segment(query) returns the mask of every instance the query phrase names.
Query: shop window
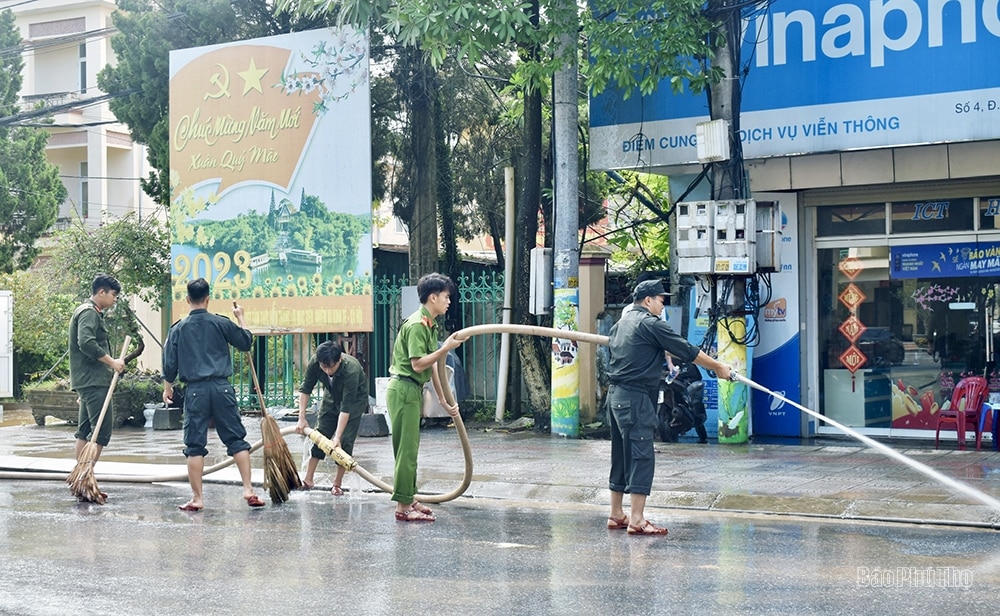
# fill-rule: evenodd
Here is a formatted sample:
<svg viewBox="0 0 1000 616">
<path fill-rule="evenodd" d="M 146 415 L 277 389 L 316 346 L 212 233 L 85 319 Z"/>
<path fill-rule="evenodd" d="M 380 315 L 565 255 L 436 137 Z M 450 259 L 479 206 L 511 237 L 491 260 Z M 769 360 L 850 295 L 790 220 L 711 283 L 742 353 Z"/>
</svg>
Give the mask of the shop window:
<svg viewBox="0 0 1000 616">
<path fill-rule="evenodd" d="M 973 230 L 973 198 L 963 198 L 961 199 L 932 199 L 921 201 L 895 202 L 891 204 L 892 234 Z"/>
<path fill-rule="evenodd" d="M 979 228 L 982 230 L 995 230 L 1000 229 L 1000 197 L 985 197 L 980 199 L 979 216 Z"/>
<path fill-rule="evenodd" d="M 969 249 L 952 244 L 881 247 L 846 247 L 817 250 L 821 411 L 831 418 L 852 427 L 933 430 L 936 425 L 936 414 L 962 376 L 988 374 L 993 392 L 1000 393 L 998 366 L 1000 342 L 1000 273 L 986 269 L 996 245 L 980 242 Z M 941 256 L 967 249 L 966 262 L 982 251 L 983 267 L 960 267 L 937 261 Z M 907 255 L 911 262 L 900 267 L 889 267 L 896 254 Z"/>
<path fill-rule="evenodd" d="M 884 203 L 837 206 L 821 206 L 816 208 L 817 226 L 817 237 L 869 235 L 884 235 L 886 231 L 886 212 Z"/>
</svg>

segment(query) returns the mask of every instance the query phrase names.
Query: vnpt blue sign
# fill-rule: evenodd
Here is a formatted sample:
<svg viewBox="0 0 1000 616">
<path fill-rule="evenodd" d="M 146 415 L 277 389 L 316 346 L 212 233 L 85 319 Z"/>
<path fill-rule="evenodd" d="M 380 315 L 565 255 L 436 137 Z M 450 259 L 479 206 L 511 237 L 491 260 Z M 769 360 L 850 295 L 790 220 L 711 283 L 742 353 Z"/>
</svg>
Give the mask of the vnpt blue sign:
<svg viewBox="0 0 1000 616">
<path fill-rule="evenodd" d="M 1000 74 L 991 58 L 1000 57 L 1000 0 L 871 0 L 831 3 L 819 0 L 781 0 L 744 23 L 742 53 L 749 68 L 742 89 L 741 137 L 747 158 L 932 142 L 993 139 L 1000 137 Z M 626 101 L 620 91 L 608 90 L 590 101 L 594 168 L 631 167 L 640 157 L 644 165 L 673 165 L 697 161 L 694 123 L 708 119 L 706 95 L 674 94 L 666 82 L 652 95 L 644 98 L 636 92 Z"/>
</svg>

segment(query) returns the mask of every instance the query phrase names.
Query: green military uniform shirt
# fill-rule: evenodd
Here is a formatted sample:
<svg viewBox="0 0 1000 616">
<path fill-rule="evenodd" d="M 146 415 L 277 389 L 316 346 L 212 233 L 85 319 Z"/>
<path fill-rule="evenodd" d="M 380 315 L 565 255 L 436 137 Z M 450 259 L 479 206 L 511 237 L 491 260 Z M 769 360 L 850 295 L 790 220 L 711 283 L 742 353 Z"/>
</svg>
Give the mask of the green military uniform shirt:
<svg viewBox="0 0 1000 616">
<path fill-rule="evenodd" d="M 414 371 L 411 364 L 411 358 L 419 358 L 434 352 L 438 350 L 438 329 L 436 321 L 430 315 L 426 308 L 422 306 L 419 310 L 411 315 L 402 325 L 394 343 L 391 366 L 389 370 L 390 374 L 413 379 L 421 386 L 429 380 L 432 373 L 430 368 L 421 372 Z"/>
<path fill-rule="evenodd" d="M 70 322 L 69 334 L 70 383 L 73 391 L 83 387 L 109 386 L 113 377 L 113 368 L 100 362 L 99 358 L 110 354 L 108 334 L 104 315 L 90 299 L 75 310 Z"/>
</svg>

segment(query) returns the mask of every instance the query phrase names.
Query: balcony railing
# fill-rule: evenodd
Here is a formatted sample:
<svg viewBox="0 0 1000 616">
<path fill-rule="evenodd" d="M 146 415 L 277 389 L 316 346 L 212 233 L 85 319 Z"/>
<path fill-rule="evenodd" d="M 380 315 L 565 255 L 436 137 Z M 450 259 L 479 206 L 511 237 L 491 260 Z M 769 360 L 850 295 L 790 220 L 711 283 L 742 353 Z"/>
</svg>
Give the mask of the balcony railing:
<svg viewBox="0 0 1000 616">
<path fill-rule="evenodd" d="M 71 92 L 62 92 L 38 94 L 26 95 L 21 97 L 19 102 L 22 108 L 26 110 L 34 109 L 40 104 L 45 107 L 52 107 L 80 101 L 84 99 L 81 93 L 77 91 Z"/>
</svg>

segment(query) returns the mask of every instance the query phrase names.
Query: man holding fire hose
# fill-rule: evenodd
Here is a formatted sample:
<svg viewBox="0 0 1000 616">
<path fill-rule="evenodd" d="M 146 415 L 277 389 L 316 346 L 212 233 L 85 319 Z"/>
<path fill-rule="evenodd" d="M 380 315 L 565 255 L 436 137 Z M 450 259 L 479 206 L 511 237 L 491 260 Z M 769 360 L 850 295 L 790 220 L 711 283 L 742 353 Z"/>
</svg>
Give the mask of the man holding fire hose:
<svg viewBox="0 0 1000 616">
<path fill-rule="evenodd" d="M 610 357 L 608 375 L 611 385 L 606 399 L 612 442 L 609 482 L 611 509 L 607 524 L 608 529 L 626 529 L 629 535 L 667 535 L 667 529 L 656 526 L 644 517 L 644 506 L 651 489 L 655 465 L 653 442 L 657 421 L 654 401 L 657 397 L 665 351 L 685 362 L 692 362 L 715 372 L 720 379 L 731 379 L 734 374 L 731 367 L 711 357 L 673 332 L 660 317 L 667 293 L 659 280 L 645 280 L 636 286 L 633 295 L 633 309 L 619 320 L 610 332 L 609 345 Z M 630 494 L 630 516 L 623 512 L 624 493 Z"/>
</svg>

